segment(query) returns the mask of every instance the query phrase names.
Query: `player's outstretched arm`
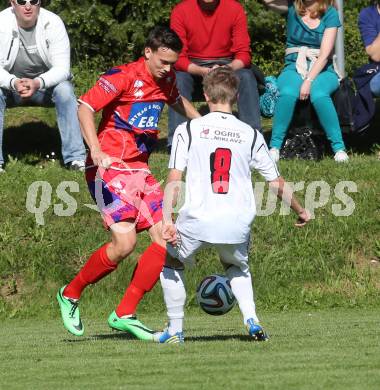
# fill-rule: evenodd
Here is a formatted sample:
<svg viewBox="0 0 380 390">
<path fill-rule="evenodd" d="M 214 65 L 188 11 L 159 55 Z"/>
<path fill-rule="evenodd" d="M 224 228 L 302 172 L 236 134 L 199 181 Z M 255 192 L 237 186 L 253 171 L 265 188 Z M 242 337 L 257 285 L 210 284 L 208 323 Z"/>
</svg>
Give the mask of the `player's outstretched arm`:
<svg viewBox="0 0 380 390">
<path fill-rule="evenodd" d="M 80 104 L 78 111 L 78 116 L 80 124 L 82 134 L 89 148 L 91 155 L 93 161 L 96 166 L 107 168 L 109 164 L 107 161 L 109 160 L 109 156 L 101 151 L 101 148 L 98 140 L 95 122 L 94 113 L 88 106 L 84 104 Z"/>
<path fill-rule="evenodd" d="M 292 189 L 288 186 L 284 179 L 281 176 L 276 179 L 269 182 L 269 186 L 272 191 L 276 193 L 277 196 L 284 202 L 292 208 L 292 209 L 298 216 L 297 222 L 294 225 L 298 227 L 302 227 L 306 225 L 306 223 L 310 221 L 311 217 L 309 212 L 304 208 L 303 208 L 294 194 Z"/>
<path fill-rule="evenodd" d="M 195 108 L 189 100 L 182 96 L 180 96 L 176 103 L 170 106 L 176 111 L 176 112 L 188 118 L 188 119 L 192 119 L 197 118 L 201 116 L 200 114 Z"/>
</svg>

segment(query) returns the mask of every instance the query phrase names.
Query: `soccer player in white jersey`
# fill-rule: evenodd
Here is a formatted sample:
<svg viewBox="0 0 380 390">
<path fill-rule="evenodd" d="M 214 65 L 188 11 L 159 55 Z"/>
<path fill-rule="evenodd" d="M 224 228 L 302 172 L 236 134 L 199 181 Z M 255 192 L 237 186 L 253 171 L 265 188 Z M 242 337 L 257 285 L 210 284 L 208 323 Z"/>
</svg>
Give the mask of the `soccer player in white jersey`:
<svg viewBox="0 0 380 390">
<path fill-rule="evenodd" d="M 212 246 L 216 248 L 243 316 L 245 326 L 254 340 L 264 341 L 268 338 L 260 324 L 255 309 L 251 276 L 248 263 L 248 255 L 251 225 L 256 213 L 251 177 L 251 170 L 256 169 L 269 183 L 270 188 L 276 191 L 279 197 L 288 203 L 298 216 L 296 226 L 303 226 L 309 221 L 310 215 L 299 203 L 285 183 L 269 153 L 263 136 L 258 132 L 232 115 L 232 106 L 236 99 L 238 80 L 231 69 L 227 67 L 219 67 L 205 76 L 203 83 L 205 97 L 211 112 L 204 116 L 182 124 L 175 130 L 169 165 L 170 171 L 164 197 L 164 221 L 163 236 L 168 242 L 168 258 L 160 276 L 169 322 L 168 327 L 162 332 L 155 333 L 154 340 L 160 343 L 176 343 L 184 341 L 183 330 L 184 307 L 186 296 L 184 281 L 184 264 L 193 262 L 196 252 L 205 247 Z M 172 206 L 177 204 L 179 184 L 185 169 L 186 175 L 185 203 L 181 206 L 175 226 L 172 221 Z"/>
</svg>

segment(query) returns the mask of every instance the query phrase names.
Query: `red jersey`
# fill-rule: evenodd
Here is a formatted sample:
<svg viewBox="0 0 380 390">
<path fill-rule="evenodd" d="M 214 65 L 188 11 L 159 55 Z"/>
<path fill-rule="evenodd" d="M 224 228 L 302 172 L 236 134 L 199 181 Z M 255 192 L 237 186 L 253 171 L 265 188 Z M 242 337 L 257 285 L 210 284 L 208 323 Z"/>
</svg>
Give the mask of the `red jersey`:
<svg viewBox="0 0 380 390">
<path fill-rule="evenodd" d="M 175 81 L 175 74 L 172 70 L 164 79 L 155 80 L 149 71 L 143 57 L 137 61 L 112 68 L 100 77 L 95 86 L 79 98 L 79 102 L 84 103 L 96 112 L 103 109 L 101 122 L 99 126 L 98 137 L 101 146 L 101 150 L 111 156 L 126 161 L 130 167 L 137 168 L 146 167 L 149 155 L 158 137 L 158 122 L 165 103 L 172 105 L 178 100 L 179 96 Z M 93 164 L 89 156 L 88 166 Z"/>
<path fill-rule="evenodd" d="M 179 36 L 183 44 L 183 48 L 178 60 L 175 65 L 176 70 L 187 72 L 192 59 L 203 59 L 210 60 L 222 58 L 240 59 L 246 67 L 250 67 L 251 60 L 250 37 L 248 31 L 247 20 L 243 6 L 237 0 L 221 0 L 216 8 L 213 12 L 209 12 L 202 10 L 197 0 L 183 0 L 173 8 L 170 19 L 170 26 Z"/>
</svg>

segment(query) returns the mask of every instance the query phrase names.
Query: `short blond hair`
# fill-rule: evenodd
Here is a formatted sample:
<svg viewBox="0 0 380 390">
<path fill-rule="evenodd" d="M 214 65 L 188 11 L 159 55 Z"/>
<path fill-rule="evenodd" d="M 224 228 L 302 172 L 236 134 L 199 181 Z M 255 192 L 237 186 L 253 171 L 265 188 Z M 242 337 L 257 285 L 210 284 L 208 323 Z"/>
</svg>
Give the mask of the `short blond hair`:
<svg viewBox="0 0 380 390">
<path fill-rule="evenodd" d="M 214 69 L 205 76 L 203 80 L 203 88 L 204 92 L 208 97 L 212 103 L 224 103 L 222 104 L 229 103 L 231 106 L 236 101 L 239 83 L 239 80 L 235 73 L 231 68 L 227 66 L 222 66 Z"/>
<path fill-rule="evenodd" d="M 323 16 L 327 10 L 329 6 L 331 6 L 336 7 L 335 0 L 317 0 L 316 2 L 311 8 L 310 14 L 311 18 L 319 18 Z M 295 0 L 295 7 L 296 11 L 300 16 L 304 16 L 306 13 L 306 8 L 305 4 L 303 0 Z"/>
</svg>

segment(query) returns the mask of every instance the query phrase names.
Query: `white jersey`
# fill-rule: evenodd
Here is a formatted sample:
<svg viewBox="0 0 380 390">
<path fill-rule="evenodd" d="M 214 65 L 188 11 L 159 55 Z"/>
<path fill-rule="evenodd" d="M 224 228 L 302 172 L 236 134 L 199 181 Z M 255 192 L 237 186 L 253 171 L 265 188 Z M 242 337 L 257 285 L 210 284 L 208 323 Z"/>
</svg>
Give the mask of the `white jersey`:
<svg viewBox="0 0 380 390">
<path fill-rule="evenodd" d="M 280 176 L 276 166 L 269 154 L 267 146 L 263 137 L 260 133 L 231 114 L 216 111 L 178 126 L 174 134 L 169 167 L 182 171 L 186 170 L 186 184 L 185 201 L 179 212 L 176 224 L 179 231 L 204 242 L 232 244 L 246 242 L 249 237 L 251 224 L 256 214 L 256 208 L 251 178 L 251 169 L 255 168 L 267 181 L 272 181 Z"/>
</svg>

